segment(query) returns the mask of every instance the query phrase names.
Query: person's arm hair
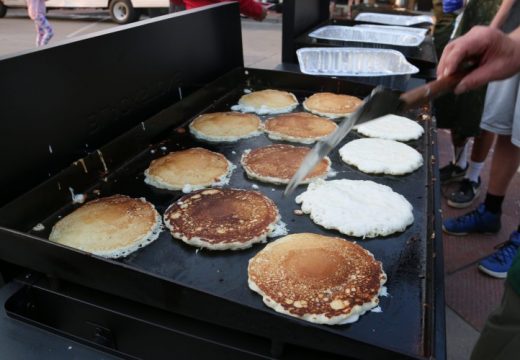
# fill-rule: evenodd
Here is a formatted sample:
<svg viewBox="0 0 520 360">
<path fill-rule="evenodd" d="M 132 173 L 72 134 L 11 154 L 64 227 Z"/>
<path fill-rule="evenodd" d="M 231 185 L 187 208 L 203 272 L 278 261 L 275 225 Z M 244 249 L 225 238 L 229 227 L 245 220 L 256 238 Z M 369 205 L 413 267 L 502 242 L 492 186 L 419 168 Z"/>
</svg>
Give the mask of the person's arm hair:
<svg viewBox="0 0 520 360">
<path fill-rule="evenodd" d="M 454 91 L 457 94 L 477 88 L 491 81 L 505 79 L 519 72 L 520 72 L 520 26 L 508 35 L 497 29 L 490 27 L 476 26 L 463 36 L 455 40 L 447 45 L 443 53 L 437 69 L 438 78 L 455 73 L 464 61 L 473 61 L 477 62 L 477 67 L 466 75 L 457 86 Z"/>
<path fill-rule="evenodd" d="M 497 28 L 497 29 L 501 27 L 505 21 L 506 18 L 508 14 L 516 0 L 503 0 L 503 1 L 493 19 L 491 23 L 490 22 L 490 27 Z"/>
</svg>

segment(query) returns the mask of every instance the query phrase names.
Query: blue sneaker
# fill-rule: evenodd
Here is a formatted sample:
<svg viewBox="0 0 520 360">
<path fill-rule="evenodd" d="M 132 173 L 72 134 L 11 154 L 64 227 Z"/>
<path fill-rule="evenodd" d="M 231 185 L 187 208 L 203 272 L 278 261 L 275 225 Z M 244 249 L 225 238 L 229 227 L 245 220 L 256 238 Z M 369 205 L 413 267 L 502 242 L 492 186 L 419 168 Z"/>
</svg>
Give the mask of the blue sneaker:
<svg viewBox="0 0 520 360">
<path fill-rule="evenodd" d="M 466 235 L 469 233 L 495 233 L 499 231 L 501 226 L 501 214 L 495 214 L 487 211 L 483 203 L 478 206 L 477 209 L 458 217 L 444 220 L 443 225 L 443 229 L 446 233 L 454 235 Z"/>
<path fill-rule="evenodd" d="M 516 231 L 511 234 L 509 241 L 504 244 L 498 251 L 484 259 L 479 264 L 479 270 L 495 278 L 506 278 L 508 271 L 512 265 L 513 261 L 517 254 L 520 247 L 520 233 Z"/>
</svg>

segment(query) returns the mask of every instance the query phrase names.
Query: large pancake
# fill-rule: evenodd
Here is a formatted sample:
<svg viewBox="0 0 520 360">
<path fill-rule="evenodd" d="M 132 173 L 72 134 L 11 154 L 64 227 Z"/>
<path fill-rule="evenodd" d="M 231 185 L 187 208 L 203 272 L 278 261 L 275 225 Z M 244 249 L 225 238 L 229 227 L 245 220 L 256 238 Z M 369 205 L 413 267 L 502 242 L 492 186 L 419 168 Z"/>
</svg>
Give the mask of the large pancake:
<svg viewBox="0 0 520 360">
<path fill-rule="evenodd" d="M 370 137 L 401 141 L 407 141 L 419 139 L 425 131 L 422 126 L 416 122 L 405 117 L 390 114 L 361 124 L 354 127 L 360 134 Z"/>
<path fill-rule="evenodd" d="M 152 242 L 158 237 L 162 225 L 160 217 L 153 205 L 143 199 L 136 199 L 121 195 L 116 195 L 98 199 L 85 204 L 60 220 L 55 224 L 50 235 L 49 240 L 101 256 L 111 258 L 123 257 Z"/>
<path fill-rule="evenodd" d="M 249 248 L 253 243 L 265 242 L 267 237 L 275 228 L 276 224 L 280 219 L 277 207 L 274 202 L 259 192 L 245 190 L 224 188 L 201 190 L 184 196 L 168 208 L 164 215 L 164 221 L 167 227 L 171 230 L 172 236 L 194 246 L 208 248 L 214 250 L 224 250 L 228 249 L 235 250 Z"/>
<path fill-rule="evenodd" d="M 204 140 L 216 142 L 232 142 L 244 138 L 255 136 L 260 134 L 261 122 L 259 117 L 253 114 L 247 114 L 236 112 L 218 112 L 214 113 L 203 114 L 190 123 L 190 130 L 193 135 L 198 138 Z"/>
<path fill-rule="evenodd" d="M 357 244 L 338 238 L 308 233 L 288 235 L 269 244 L 248 262 L 248 283 L 250 288 L 261 295 L 265 304 L 278 312 L 303 319 L 310 322 L 322 324 L 343 324 L 357 321 L 360 315 L 379 304 L 378 298 L 387 279 L 380 262 L 375 260 L 372 254 Z"/>
<path fill-rule="evenodd" d="M 344 234 L 365 238 L 389 235 L 399 231 L 403 231 L 414 222 L 412 205 L 401 195 L 393 191 L 390 187 L 370 181 L 341 179 L 328 181 L 318 180 L 310 184 L 305 192 L 296 197 L 296 202 L 302 204 L 302 211 L 310 216 L 315 223 L 327 229 L 334 229 Z"/>
<path fill-rule="evenodd" d="M 270 138 L 276 140 L 282 140 L 309 144 L 314 142 L 327 136 L 336 130 L 337 126 L 335 123 L 330 120 L 311 114 L 303 112 L 296 113 L 293 113 L 281 115 L 268 119 L 265 123 L 264 128 Z"/>
<path fill-rule="evenodd" d="M 152 161 L 149 167 L 145 171 L 145 182 L 158 188 L 173 190 L 182 190 L 187 192 L 215 185 L 222 185 L 226 184 L 233 167 L 231 163 L 221 154 L 201 148 L 191 148 L 186 150 L 174 152 Z"/>
<path fill-rule="evenodd" d="M 247 151 L 242 156 L 241 163 L 249 177 L 255 179 L 265 182 L 277 184 L 287 184 L 300 166 L 304 158 L 310 150 L 308 147 L 300 147 L 289 145 L 275 144 Z M 326 177 L 330 169 L 331 160 L 326 156 L 304 179 L 301 184 L 309 183 L 316 179 Z"/>
<path fill-rule="evenodd" d="M 380 139 L 374 138 L 363 138 L 354 140 L 349 142 L 339 149 L 339 153 L 343 161 L 358 168 L 360 170 L 367 173 L 398 175 L 403 175 L 414 171 L 422 166 L 423 162 L 423 157 L 419 152 L 410 146 L 393 140 Z"/>
<path fill-rule="evenodd" d="M 331 118 L 337 118 L 349 115 L 349 114 L 353 113 L 362 102 L 362 100 L 356 97 L 347 95 L 331 93 L 327 92 L 313 94 L 303 102 L 303 106 L 306 110 L 319 115 Z"/>
<path fill-rule="evenodd" d="M 270 114 L 276 114 L 289 112 L 293 110 L 299 103 L 296 97 L 291 93 L 283 91 L 269 89 L 267 90 L 256 91 L 244 95 L 240 98 L 238 104 L 232 107 L 232 110 L 246 112 L 253 112 L 261 115 Z"/>
</svg>

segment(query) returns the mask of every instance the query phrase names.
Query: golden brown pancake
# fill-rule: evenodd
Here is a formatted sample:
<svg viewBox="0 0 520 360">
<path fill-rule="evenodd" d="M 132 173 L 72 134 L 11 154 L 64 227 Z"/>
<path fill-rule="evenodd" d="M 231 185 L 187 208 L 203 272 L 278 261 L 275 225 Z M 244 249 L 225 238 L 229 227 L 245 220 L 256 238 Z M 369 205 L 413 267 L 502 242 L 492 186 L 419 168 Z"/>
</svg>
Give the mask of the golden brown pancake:
<svg viewBox="0 0 520 360">
<path fill-rule="evenodd" d="M 299 104 L 297 98 L 291 93 L 283 91 L 269 89 L 267 90 L 256 91 L 243 95 L 239 100 L 238 105 L 233 106 L 232 110 L 247 112 L 254 112 L 261 115 L 268 114 L 274 114 L 290 112 Z"/>
<path fill-rule="evenodd" d="M 164 214 L 164 221 L 167 227 L 171 230 L 172 236 L 194 246 L 207 248 L 215 250 L 224 250 L 229 249 L 234 250 L 248 248 L 254 243 L 265 242 L 268 235 L 274 228 L 280 217 L 276 205 L 268 198 L 259 192 L 236 189 L 223 188 L 201 190 L 183 197 L 169 207 Z"/>
<path fill-rule="evenodd" d="M 261 122 L 259 117 L 253 114 L 247 114 L 236 112 L 219 112 L 204 114 L 196 118 L 189 126 L 192 134 L 197 138 L 209 141 L 220 142 L 231 142 L 250 137 L 260 134 Z"/>
<path fill-rule="evenodd" d="M 249 177 L 255 179 L 265 182 L 277 184 L 287 184 L 297 170 L 310 149 L 306 147 L 300 147 L 289 145 L 278 144 L 254 149 L 248 152 L 244 152 L 241 163 Z M 326 156 L 304 179 L 301 184 L 308 183 L 318 178 L 325 178 L 330 168 L 330 159 Z"/>
<path fill-rule="evenodd" d="M 356 321 L 358 317 L 377 305 L 379 301 L 378 297 L 386 280 L 386 276 L 379 261 L 375 260 L 372 254 L 357 244 L 338 238 L 308 233 L 288 235 L 269 244 L 248 262 L 248 282 L 251 289 L 263 296 L 264 303 L 276 311 L 311 322 L 323 324 L 342 324 Z"/>
<path fill-rule="evenodd" d="M 179 190 L 183 189 L 187 192 L 197 189 L 225 183 L 226 178 L 230 174 L 232 167 L 228 160 L 221 154 L 201 148 L 192 148 L 186 150 L 170 153 L 167 155 L 152 161 L 145 173 L 145 182 L 156 187 L 171 190 Z"/>
<path fill-rule="evenodd" d="M 87 203 L 57 222 L 54 226 L 50 235 L 49 240 L 101 256 L 111 258 L 126 256 L 139 248 L 147 245 L 158 237 L 161 229 L 161 221 L 160 216 L 153 205 L 143 199 L 136 199 L 121 195 L 116 195 L 98 199 Z"/>
<path fill-rule="evenodd" d="M 295 142 L 307 143 L 307 144 L 323 138 L 334 132 L 337 127 L 335 123 L 330 120 L 311 114 L 303 112 L 299 112 L 297 113 L 293 113 L 281 115 L 268 119 L 265 123 L 264 127 L 270 138 L 277 140 L 283 140 Z"/>
<path fill-rule="evenodd" d="M 332 118 L 336 118 L 346 116 L 355 111 L 362 102 L 362 100 L 356 97 L 347 95 L 331 93 L 327 92 L 317 93 L 309 97 L 303 102 L 303 106 L 306 110 L 316 114 Z"/>
</svg>

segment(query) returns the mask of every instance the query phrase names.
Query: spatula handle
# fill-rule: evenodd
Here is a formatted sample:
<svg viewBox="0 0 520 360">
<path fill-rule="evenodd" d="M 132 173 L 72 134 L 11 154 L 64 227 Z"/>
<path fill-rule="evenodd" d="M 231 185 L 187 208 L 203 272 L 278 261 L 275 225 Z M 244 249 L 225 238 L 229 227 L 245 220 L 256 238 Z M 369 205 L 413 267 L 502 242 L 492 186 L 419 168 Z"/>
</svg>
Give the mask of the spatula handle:
<svg viewBox="0 0 520 360">
<path fill-rule="evenodd" d="M 430 100 L 435 98 L 440 95 L 453 90 L 457 85 L 465 76 L 467 72 L 458 72 L 451 75 L 443 77 L 416 88 L 404 93 L 400 97 L 400 99 L 403 103 L 403 110 L 417 107 Z"/>
</svg>

